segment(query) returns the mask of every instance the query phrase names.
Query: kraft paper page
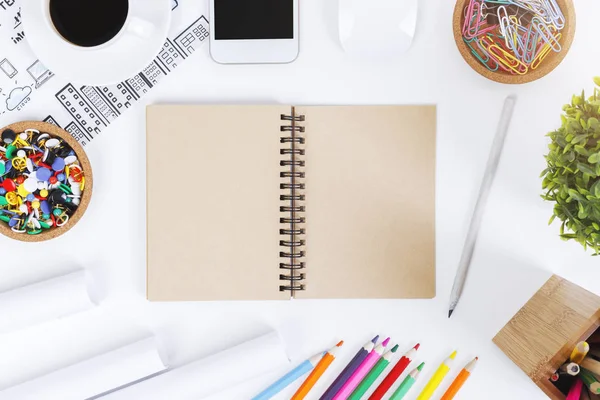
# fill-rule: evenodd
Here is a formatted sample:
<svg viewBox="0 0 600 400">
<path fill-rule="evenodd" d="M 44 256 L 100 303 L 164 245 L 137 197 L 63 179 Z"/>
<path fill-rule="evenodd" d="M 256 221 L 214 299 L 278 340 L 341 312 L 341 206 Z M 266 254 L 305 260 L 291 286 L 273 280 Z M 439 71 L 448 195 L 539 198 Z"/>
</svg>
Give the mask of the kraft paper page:
<svg viewBox="0 0 600 400">
<path fill-rule="evenodd" d="M 297 113 L 306 115 L 306 156 L 306 272 L 305 291 L 297 292 L 296 298 L 430 298 L 435 296 L 435 172 L 436 106 L 366 106 L 324 107 L 296 107 Z"/>
</svg>

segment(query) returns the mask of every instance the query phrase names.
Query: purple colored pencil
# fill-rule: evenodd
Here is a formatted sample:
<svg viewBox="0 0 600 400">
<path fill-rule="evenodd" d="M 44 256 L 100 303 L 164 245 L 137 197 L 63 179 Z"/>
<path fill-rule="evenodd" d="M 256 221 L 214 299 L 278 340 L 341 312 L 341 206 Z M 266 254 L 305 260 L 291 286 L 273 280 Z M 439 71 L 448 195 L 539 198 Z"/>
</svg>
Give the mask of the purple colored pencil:
<svg viewBox="0 0 600 400">
<path fill-rule="evenodd" d="M 337 393 L 348 379 L 361 364 L 368 355 L 373 349 L 378 340 L 379 336 L 377 334 L 371 341 L 366 343 L 357 353 L 320 398 L 320 400 L 332 400 Z"/>
</svg>

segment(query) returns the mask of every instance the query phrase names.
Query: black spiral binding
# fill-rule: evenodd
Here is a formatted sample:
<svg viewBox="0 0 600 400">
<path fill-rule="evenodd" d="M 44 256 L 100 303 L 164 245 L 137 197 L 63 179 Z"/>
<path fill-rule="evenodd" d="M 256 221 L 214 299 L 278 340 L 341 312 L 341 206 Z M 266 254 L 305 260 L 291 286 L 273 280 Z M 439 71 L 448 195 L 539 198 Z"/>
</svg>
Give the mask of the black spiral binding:
<svg viewBox="0 0 600 400">
<path fill-rule="evenodd" d="M 296 115 L 295 108 L 292 107 L 292 115 L 281 115 L 281 121 L 289 121 L 290 125 L 281 125 L 281 132 L 289 132 L 290 136 L 280 137 L 280 143 L 286 146 L 281 148 L 280 153 L 283 157 L 279 166 L 286 167 L 284 171 L 280 172 L 280 177 L 288 180 L 280 184 L 281 194 L 280 199 L 285 205 L 280 206 L 280 211 L 283 215 L 280 219 L 280 224 L 286 226 L 278 231 L 283 237 L 278 244 L 282 247 L 279 255 L 282 260 L 278 267 L 286 272 L 279 275 L 279 279 L 287 282 L 279 287 L 279 291 L 289 291 L 293 298 L 295 292 L 305 290 L 304 280 L 306 275 L 300 271 L 305 268 L 304 258 L 305 254 L 304 248 L 305 242 L 304 238 L 305 232 L 304 226 L 305 220 L 303 214 L 305 210 L 304 202 L 305 198 L 304 190 L 305 186 L 304 182 L 305 174 L 304 170 L 305 164 L 303 157 L 305 153 L 304 147 L 305 139 L 301 134 L 305 132 L 305 127 L 298 124 L 306 120 L 304 115 Z"/>
</svg>

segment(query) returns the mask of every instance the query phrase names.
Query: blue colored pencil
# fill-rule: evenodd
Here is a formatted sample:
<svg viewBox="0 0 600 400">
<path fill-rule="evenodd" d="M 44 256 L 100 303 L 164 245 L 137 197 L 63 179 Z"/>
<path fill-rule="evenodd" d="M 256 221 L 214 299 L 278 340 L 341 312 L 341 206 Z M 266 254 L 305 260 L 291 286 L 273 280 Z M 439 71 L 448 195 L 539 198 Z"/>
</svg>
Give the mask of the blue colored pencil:
<svg viewBox="0 0 600 400">
<path fill-rule="evenodd" d="M 266 400 L 270 399 L 280 392 L 295 381 L 313 369 L 323 357 L 324 353 L 316 355 L 300 364 L 291 371 L 282 377 L 251 400 Z"/>
<path fill-rule="evenodd" d="M 379 336 L 378 334 L 371 341 L 366 343 L 357 353 L 351 361 L 347 365 L 321 397 L 320 400 L 332 400 L 345 383 L 373 349 L 378 340 Z"/>
</svg>

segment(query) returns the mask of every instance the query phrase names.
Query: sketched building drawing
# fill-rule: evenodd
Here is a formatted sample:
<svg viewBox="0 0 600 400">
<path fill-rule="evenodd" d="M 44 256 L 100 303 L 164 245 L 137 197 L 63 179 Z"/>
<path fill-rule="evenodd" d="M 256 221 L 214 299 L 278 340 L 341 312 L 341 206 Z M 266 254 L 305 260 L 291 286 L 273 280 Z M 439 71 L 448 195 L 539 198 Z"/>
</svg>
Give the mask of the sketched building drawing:
<svg viewBox="0 0 600 400">
<path fill-rule="evenodd" d="M 72 84 L 68 84 L 56 94 L 56 97 L 66 110 L 70 113 L 81 128 L 90 138 L 99 133 L 107 124 L 101 119 L 93 108 L 75 88 Z"/>
<path fill-rule="evenodd" d="M 179 49 L 187 56 L 191 55 L 196 50 L 194 49 L 199 48 L 201 43 L 209 37 L 208 22 L 203 16 L 192 24 L 178 36 L 174 40 Z"/>
</svg>

